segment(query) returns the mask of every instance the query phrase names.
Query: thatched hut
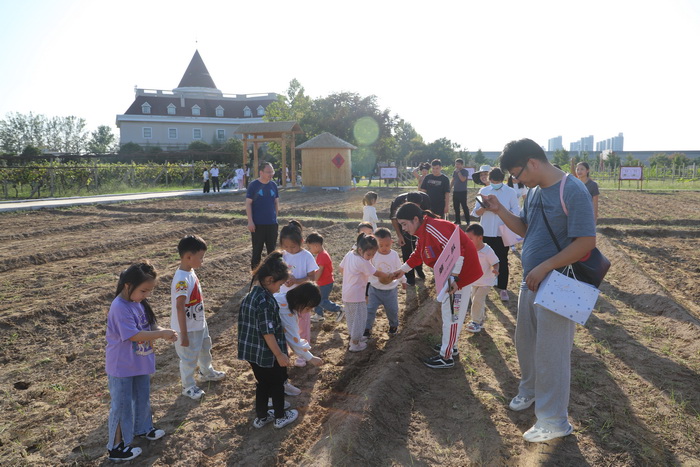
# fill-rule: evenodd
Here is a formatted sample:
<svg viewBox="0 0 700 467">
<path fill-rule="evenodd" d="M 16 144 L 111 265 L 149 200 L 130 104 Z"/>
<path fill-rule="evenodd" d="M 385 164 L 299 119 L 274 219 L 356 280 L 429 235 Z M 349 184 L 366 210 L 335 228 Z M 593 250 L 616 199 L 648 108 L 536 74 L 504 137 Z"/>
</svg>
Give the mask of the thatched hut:
<svg viewBox="0 0 700 467">
<path fill-rule="evenodd" d="M 331 187 L 344 191 L 352 188 L 352 174 L 351 151 L 357 147 L 331 134 L 326 132 L 315 137 L 298 146 L 301 151 L 302 169 L 302 177 L 304 190 L 326 188 Z"/>
</svg>

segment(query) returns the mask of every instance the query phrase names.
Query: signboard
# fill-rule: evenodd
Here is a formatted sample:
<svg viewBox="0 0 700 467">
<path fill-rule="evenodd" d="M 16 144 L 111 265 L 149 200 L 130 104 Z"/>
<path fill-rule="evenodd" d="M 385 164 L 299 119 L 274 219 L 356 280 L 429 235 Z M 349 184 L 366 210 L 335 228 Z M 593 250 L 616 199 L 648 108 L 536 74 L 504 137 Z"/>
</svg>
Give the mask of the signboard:
<svg viewBox="0 0 700 467">
<path fill-rule="evenodd" d="M 436 285 L 436 292 L 439 293 L 444 288 L 445 283 L 460 255 L 460 238 L 459 233 L 461 229 L 455 225 L 455 229 L 442 252 L 438 258 L 433 268 Z"/>
<path fill-rule="evenodd" d="M 465 168 L 468 172 L 468 180 L 472 179 L 472 175 L 475 173 L 476 169 L 471 167 L 465 167 L 464 170 Z"/>
<path fill-rule="evenodd" d="M 398 174 L 397 167 L 381 167 L 380 170 L 380 178 L 383 179 L 394 179 L 398 178 Z"/>
<path fill-rule="evenodd" d="M 643 167 L 621 166 L 620 171 L 619 180 L 643 180 Z"/>
</svg>

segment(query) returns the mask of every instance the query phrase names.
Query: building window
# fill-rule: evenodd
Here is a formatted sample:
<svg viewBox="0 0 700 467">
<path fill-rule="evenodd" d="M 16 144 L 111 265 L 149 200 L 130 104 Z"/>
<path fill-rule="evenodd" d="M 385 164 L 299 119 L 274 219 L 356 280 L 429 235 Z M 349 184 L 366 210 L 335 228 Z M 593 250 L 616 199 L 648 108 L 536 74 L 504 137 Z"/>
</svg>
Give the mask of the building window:
<svg viewBox="0 0 700 467">
<path fill-rule="evenodd" d="M 200 108 L 198 105 L 194 105 L 192 108 L 192 115 L 195 116 L 199 116 L 200 114 Z"/>
<path fill-rule="evenodd" d="M 202 130 L 198 128 L 194 128 L 196 129 L 193 129 L 193 139 L 196 140 L 201 140 L 202 138 Z"/>
<path fill-rule="evenodd" d="M 222 141 L 224 141 L 225 137 L 225 130 L 223 129 L 217 129 L 216 132 L 217 136 L 217 140 Z"/>
<path fill-rule="evenodd" d="M 224 110 L 222 106 L 218 106 L 216 109 L 216 116 L 219 117 L 223 117 L 224 115 Z"/>
<path fill-rule="evenodd" d="M 252 112 L 251 110 L 247 105 L 244 109 L 244 117 L 252 117 Z"/>
<path fill-rule="evenodd" d="M 150 127 L 143 127 L 142 129 L 143 137 L 144 139 L 148 139 L 152 138 L 152 128 Z"/>
<path fill-rule="evenodd" d="M 171 115 L 175 115 L 176 113 L 176 106 L 172 103 L 168 105 L 167 110 L 168 114 Z"/>
<path fill-rule="evenodd" d="M 176 128 L 169 128 L 168 131 L 168 138 L 171 139 L 177 139 L 178 137 L 178 133 Z"/>
<path fill-rule="evenodd" d="M 142 107 L 142 113 L 145 114 L 150 114 L 151 112 L 151 107 L 149 103 L 145 102 L 141 107 Z"/>
<path fill-rule="evenodd" d="M 260 116 L 264 116 L 265 114 L 265 110 L 263 106 L 259 106 L 257 109 L 257 115 Z"/>
</svg>

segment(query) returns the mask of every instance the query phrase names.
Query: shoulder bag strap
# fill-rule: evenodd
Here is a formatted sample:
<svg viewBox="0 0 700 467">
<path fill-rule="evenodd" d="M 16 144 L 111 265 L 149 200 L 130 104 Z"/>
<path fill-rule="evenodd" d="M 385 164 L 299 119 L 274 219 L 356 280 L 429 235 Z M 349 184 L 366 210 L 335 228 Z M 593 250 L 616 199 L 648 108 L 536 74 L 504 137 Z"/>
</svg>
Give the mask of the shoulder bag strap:
<svg viewBox="0 0 700 467">
<path fill-rule="evenodd" d="M 539 202 L 542 216 L 545 223 L 547 229 L 558 251 L 561 251 L 561 248 L 550 226 L 546 217 L 543 204 L 542 197 L 543 196 L 541 187 L 540 186 L 539 195 Z"/>
</svg>

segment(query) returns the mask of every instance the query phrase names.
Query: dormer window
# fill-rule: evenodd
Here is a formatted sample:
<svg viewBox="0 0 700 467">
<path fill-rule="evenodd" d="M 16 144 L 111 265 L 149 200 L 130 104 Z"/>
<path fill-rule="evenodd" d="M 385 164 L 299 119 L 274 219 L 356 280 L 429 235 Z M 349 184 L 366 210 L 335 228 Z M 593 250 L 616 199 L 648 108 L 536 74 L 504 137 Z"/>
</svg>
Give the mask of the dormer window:
<svg viewBox="0 0 700 467">
<path fill-rule="evenodd" d="M 252 113 L 251 109 L 247 106 L 246 106 L 243 111 L 244 113 L 244 117 L 252 117 Z"/>
<path fill-rule="evenodd" d="M 257 109 L 257 115 L 260 116 L 264 116 L 265 114 L 265 109 L 264 107 L 260 105 Z"/>
<path fill-rule="evenodd" d="M 195 116 L 199 116 L 201 115 L 200 111 L 200 107 L 198 105 L 194 105 L 192 108 L 192 115 Z"/>
<path fill-rule="evenodd" d="M 219 117 L 223 117 L 224 115 L 224 110 L 222 106 L 218 106 L 216 109 L 216 116 Z"/>
<path fill-rule="evenodd" d="M 175 115 L 176 113 L 176 106 L 172 103 L 167 106 L 167 111 L 169 115 Z"/>
<path fill-rule="evenodd" d="M 141 106 L 142 110 L 142 113 L 145 114 L 150 114 L 151 112 L 151 107 L 149 103 L 147 102 L 146 102 Z"/>
</svg>

